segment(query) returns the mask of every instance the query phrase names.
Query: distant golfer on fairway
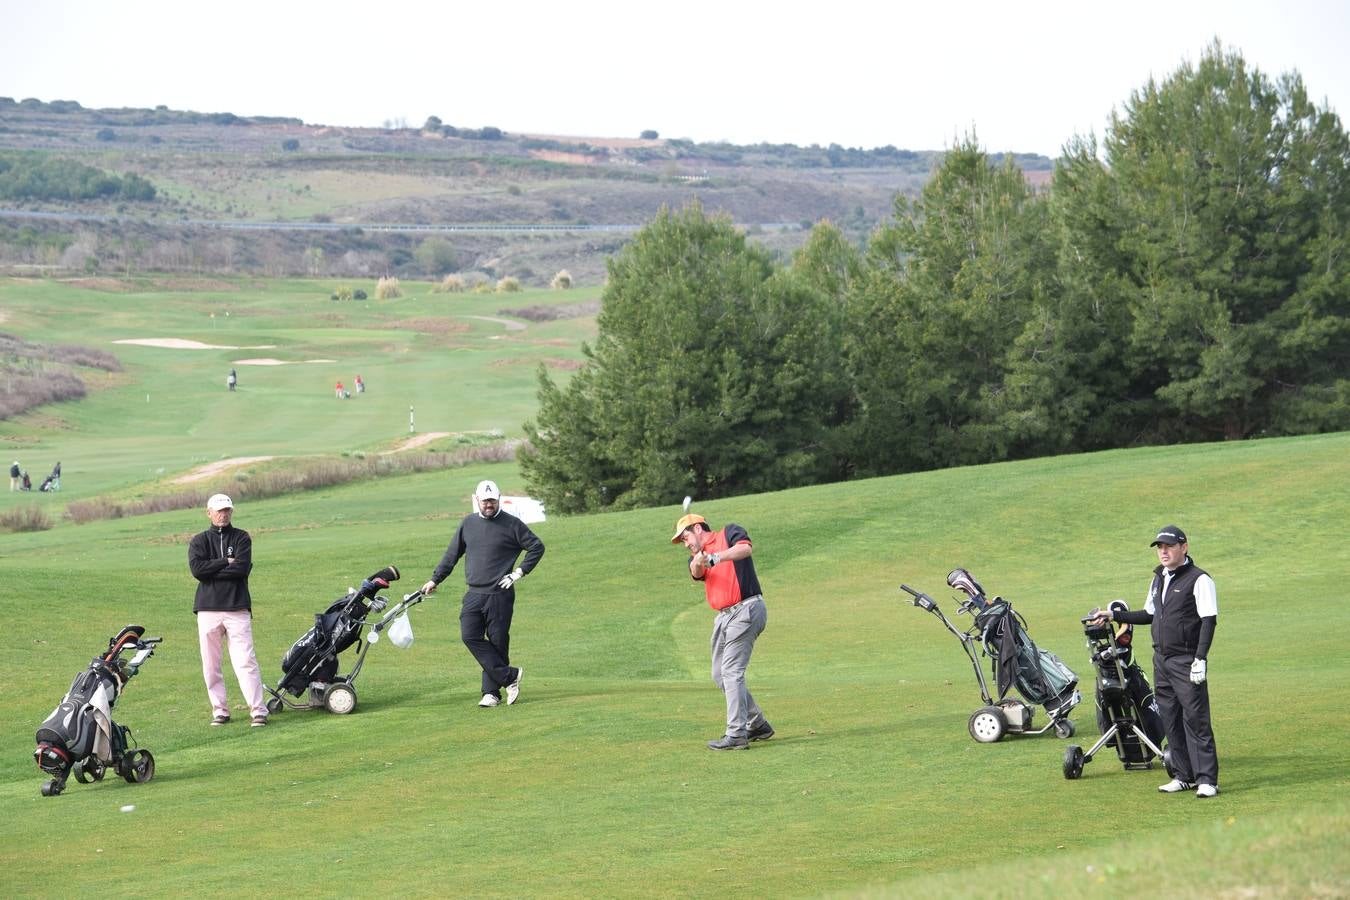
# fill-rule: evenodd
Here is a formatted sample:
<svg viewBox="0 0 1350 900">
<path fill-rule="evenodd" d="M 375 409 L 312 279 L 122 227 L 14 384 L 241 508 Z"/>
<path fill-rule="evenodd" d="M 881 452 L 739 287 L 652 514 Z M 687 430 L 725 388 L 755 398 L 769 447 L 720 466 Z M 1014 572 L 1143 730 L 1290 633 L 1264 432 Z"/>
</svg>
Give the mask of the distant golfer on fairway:
<svg viewBox="0 0 1350 900">
<path fill-rule="evenodd" d="M 482 668 L 482 696 L 478 706 L 486 708 L 499 706 L 501 689 L 505 689 L 507 705 L 513 704 L 518 699 L 522 670 L 509 664 L 510 629 L 515 597 L 514 584 L 537 565 L 545 550 L 543 543 L 520 519 L 500 509 L 500 491 L 494 482 L 486 480 L 479 483 L 474 494 L 478 511 L 465 517 L 454 534 L 443 557 L 421 590 L 429 595 L 450 574 L 460 558 L 467 555 L 464 573 L 468 589 L 463 598 L 460 619 L 462 641 Z M 527 554 L 518 567 L 515 563 L 521 552 Z"/>
<path fill-rule="evenodd" d="M 730 524 L 713 533 L 702 516 L 687 513 L 677 521 L 672 544 L 683 543 L 691 554 L 688 565 L 691 578 L 703 582 L 708 604 L 716 611 L 711 639 L 712 680 L 725 693 L 727 714 L 725 735 L 707 744 L 713 750 L 747 749 L 750 742 L 770 739 L 774 731 L 749 691 L 745 679 L 755 641 L 765 627 L 767 614 L 751 555 L 753 551 L 749 535 L 740 525 Z"/>
</svg>

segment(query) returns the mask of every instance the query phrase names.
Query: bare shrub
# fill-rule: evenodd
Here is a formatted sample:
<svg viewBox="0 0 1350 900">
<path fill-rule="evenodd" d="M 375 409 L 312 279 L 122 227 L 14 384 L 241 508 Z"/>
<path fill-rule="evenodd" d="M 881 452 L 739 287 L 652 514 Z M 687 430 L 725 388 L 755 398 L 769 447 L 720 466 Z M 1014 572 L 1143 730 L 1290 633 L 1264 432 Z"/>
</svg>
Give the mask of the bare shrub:
<svg viewBox="0 0 1350 900">
<path fill-rule="evenodd" d="M 550 282 L 551 289 L 560 290 L 566 290 L 573 288 L 573 280 L 571 275 L 566 269 L 558 271 Z"/>
<path fill-rule="evenodd" d="M 330 299 L 341 301 L 350 301 L 353 297 L 353 289 L 349 286 L 343 285 L 335 288 Z"/>
<path fill-rule="evenodd" d="M 472 293 L 477 294 L 493 293 L 493 286 L 490 282 L 482 281 L 475 284 L 472 290 Z"/>
<path fill-rule="evenodd" d="M 599 312 L 599 301 L 591 301 L 587 303 L 546 306 L 542 305 L 511 309 L 506 307 L 497 311 L 501 314 L 525 319 L 529 321 L 542 322 L 583 317 L 594 315 Z"/>
<path fill-rule="evenodd" d="M 86 394 L 84 382 L 74 375 L 63 371 L 50 371 L 40 368 L 26 370 L 0 363 L 0 419 L 4 419 L 35 407 L 54 402 L 82 399 Z"/>
<path fill-rule="evenodd" d="M 463 276 L 456 274 L 447 274 L 437 285 L 433 287 L 433 293 L 464 293 L 467 289 L 467 284 Z"/>
<path fill-rule="evenodd" d="M 122 372 L 122 365 L 115 355 L 104 350 L 77 345 L 57 344 L 39 344 L 26 341 L 12 334 L 0 333 L 0 355 L 40 360 L 47 360 L 59 363 L 95 368 L 111 372 Z"/>
<path fill-rule="evenodd" d="M 508 293 L 521 292 L 523 288 L 519 280 L 513 276 L 507 276 L 500 279 L 497 283 L 495 289 L 497 293 Z"/>
<path fill-rule="evenodd" d="M 44 510 L 34 506 L 25 508 L 17 508 L 0 513 L 0 530 L 10 532 L 33 532 L 49 530 L 52 526 L 50 519 Z"/>
<path fill-rule="evenodd" d="M 395 299 L 403 296 L 398 277 L 386 276 L 378 280 L 375 293 L 376 299 L 382 300 L 391 299 Z"/>
<path fill-rule="evenodd" d="M 106 497 L 73 502 L 66 509 L 67 517 L 77 524 L 103 519 L 110 519 L 203 507 L 210 494 L 226 489 L 234 499 L 256 500 L 309 490 L 316 490 L 365 479 L 461 467 L 475 463 L 511 461 L 523 442 L 516 440 L 494 440 L 490 442 L 461 447 L 448 452 L 428 451 L 317 460 L 295 468 L 276 469 L 255 473 L 237 473 L 232 484 L 147 497 L 135 501 L 121 502 Z"/>
</svg>

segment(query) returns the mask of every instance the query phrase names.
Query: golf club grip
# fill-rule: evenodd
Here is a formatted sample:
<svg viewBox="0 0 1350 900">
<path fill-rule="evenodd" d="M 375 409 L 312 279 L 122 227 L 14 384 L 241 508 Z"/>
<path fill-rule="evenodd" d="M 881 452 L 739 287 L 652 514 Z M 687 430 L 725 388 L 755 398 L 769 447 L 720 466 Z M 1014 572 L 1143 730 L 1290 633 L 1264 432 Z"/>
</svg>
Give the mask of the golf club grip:
<svg viewBox="0 0 1350 900">
<path fill-rule="evenodd" d="M 916 591 L 907 585 L 902 583 L 899 588 L 905 592 L 916 598 L 923 596 L 921 592 Z"/>
</svg>

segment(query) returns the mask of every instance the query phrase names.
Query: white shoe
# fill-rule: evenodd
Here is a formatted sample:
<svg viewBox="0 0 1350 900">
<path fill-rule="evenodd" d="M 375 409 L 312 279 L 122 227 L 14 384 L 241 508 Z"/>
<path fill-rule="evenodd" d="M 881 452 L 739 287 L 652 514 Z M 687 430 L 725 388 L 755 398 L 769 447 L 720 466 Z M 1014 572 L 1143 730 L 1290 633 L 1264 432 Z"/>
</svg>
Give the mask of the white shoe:
<svg viewBox="0 0 1350 900">
<path fill-rule="evenodd" d="M 1208 798 L 1216 796 L 1218 792 L 1217 787 L 1211 784 L 1201 783 L 1196 790 L 1196 796 L 1200 798 Z"/>
<path fill-rule="evenodd" d="M 506 700 L 507 705 L 512 705 L 517 700 L 520 690 L 520 682 L 523 675 L 523 669 L 518 668 L 518 673 L 516 679 L 505 688 Z"/>
<path fill-rule="evenodd" d="M 490 694 L 484 694 L 478 704 L 479 707 L 484 708 L 490 708 L 499 705 L 499 699 L 497 696 Z"/>
<path fill-rule="evenodd" d="M 1191 790 L 1195 789 L 1196 785 L 1174 779 L 1159 787 L 1158 791 L 1164 793 L 1174 793 Z"/>
</svg>

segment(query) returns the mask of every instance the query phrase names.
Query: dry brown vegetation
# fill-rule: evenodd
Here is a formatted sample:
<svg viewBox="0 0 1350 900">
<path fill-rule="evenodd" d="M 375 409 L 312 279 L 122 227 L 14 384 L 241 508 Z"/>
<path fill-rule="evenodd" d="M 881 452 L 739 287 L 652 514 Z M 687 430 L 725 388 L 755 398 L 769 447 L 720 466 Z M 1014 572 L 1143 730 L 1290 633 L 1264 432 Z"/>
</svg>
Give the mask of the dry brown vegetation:
<svg viewBox="0 0 1350 900">
<path fill-rule="evenodd" d="M 247 471 L 236 472 L 231 481 L 221 481 L 209 486 L 125 501 L 104 497 L 75 501 L 66 507 L 66 516 L 76 524 L 177 510 L 200 508 L 211 494 L 225 490 L 236 499 L 255 500 L 303 491 L 315 490 L 365 479 L 461 467 L 472 463 L 514 460 L 519 441 L 499 441 L 443 452 L 422 452 L 319 460 L 300 465 L 277 468 L 254 474 Z"/>
<path fill-rule="evenodd" d="M 547 306 L 539 305 L 521 308 L 505 308 L 498 310 L 499 314 L 536 322 L 542 322 L 566 319 L 579 318 L 596 315 L 599 310 L 599 301 L 590 301 L 584 303 Z"/>
</svg>

